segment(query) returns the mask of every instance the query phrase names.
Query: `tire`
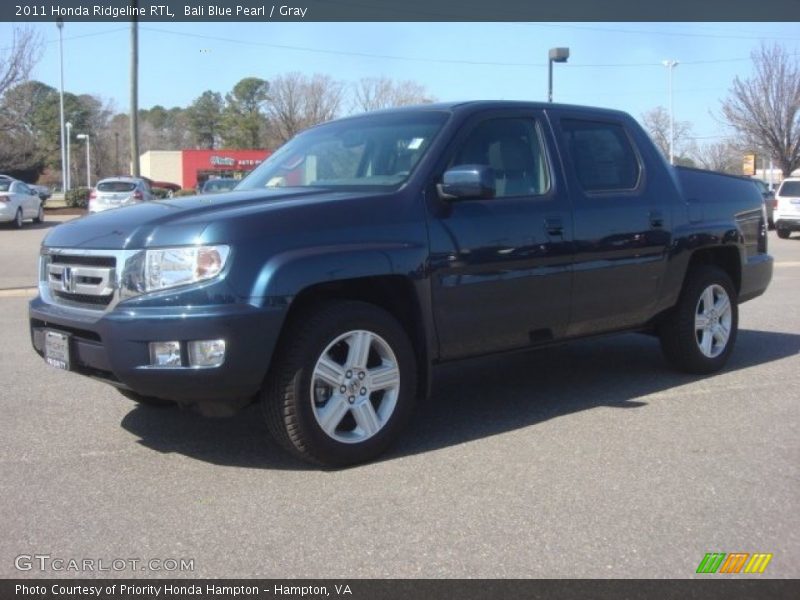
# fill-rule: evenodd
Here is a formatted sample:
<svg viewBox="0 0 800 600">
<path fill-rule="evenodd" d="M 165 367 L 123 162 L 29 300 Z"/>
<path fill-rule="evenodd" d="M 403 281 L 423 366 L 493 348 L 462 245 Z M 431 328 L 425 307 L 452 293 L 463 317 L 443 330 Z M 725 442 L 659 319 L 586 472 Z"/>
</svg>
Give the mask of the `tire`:
<svg viewBox="0 0 800 600">
<path fill-rule="evenodd" d="M 777 229 L 777 234 L 779 238 L 783 239 L 787 239 L 790 237 L 791 233 L 792 232 L 788 229 L 780 228 Z"/>
<path fill-rule="evenodd" d="M 269 431 L 278 443 L 303 460 L 328 467 L 342 467 L 372 460 L 388 449 L 410 417 L 416 396 L 416 358 L 409 339 L 402 327 L 387 311 L 368 303 L 352 301 L 333 301 L 295 318 L 283 336 L 262 392 L 262 407 Z"/>
<path fill-rule="evenodd" d="M 141 395 L 131 390 L 121 388 L 117 388 L 117 391 L 123 396 L 139 404 L 156 408 L 165 408 L 177 406 L 175 402 L 154 397 Z"/>
<path fill-rule="evenodd" d="M 668 361 L 677 369 L 694 374 L 708 374 L 720 370 L 726 363 L 735 343 L 738 329 L 738 305 L 736 291 L 730 278 L 724 270 L 714 266 L 703 265 L 692 268 L 687 274 L 679 300 L 659 329 L 662 350 Z"/>
<path fill-rule="evenodd" d="M 37 215 L 33 220 L 34 223 L 42 223 L 44 220 L 44 214 L 43 203 L 40 203 L 38 210 Z"/>
<path fill-rule="evenodd" d="M 19 208 L 16 213 L 14 221 L 12 222 L 12 226 L 16 229 L 21 229 L 23 226 L 23 215 L 22 210 L 23 209 Z"/>
</svg>

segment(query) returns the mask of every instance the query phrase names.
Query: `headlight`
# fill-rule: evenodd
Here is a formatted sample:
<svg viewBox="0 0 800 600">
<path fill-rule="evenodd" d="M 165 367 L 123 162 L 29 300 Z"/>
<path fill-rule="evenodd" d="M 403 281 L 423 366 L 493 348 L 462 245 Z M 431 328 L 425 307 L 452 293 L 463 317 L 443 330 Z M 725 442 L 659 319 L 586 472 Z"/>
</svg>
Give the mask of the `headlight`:
<svg viewBox="0 0 800 600">
<path fill-rule="evenodd" d="M 143 291 L 147 292 L 200 282 L 213 278 L 220 274 L 226 263 L 230 250 L 229 246 L 221 245 L 213 246 L 196 246 L 146 250 L 144 265 L 144 280 Z"/>
</svg>

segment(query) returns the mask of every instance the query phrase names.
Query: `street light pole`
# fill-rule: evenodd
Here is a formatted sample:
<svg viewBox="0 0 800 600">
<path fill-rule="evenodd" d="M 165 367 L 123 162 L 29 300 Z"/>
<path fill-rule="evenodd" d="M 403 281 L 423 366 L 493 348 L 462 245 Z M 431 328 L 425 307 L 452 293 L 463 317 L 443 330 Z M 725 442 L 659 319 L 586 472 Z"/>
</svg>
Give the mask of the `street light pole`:
<svg viewBox="0 0 800 600">
<path fill-rule="evenodd" d="M 72 123 L 68 121 L 65 123 L 66 129 L 66 189 L 69 190 L 71 186 L 71 153 L 70 149 L 71 137 L 71 133 Z"/>
<path fill-rule="evenodd" d="M 63 19 L 59 18 L 55 21 L 59 31 L 60 65 L 60 125 L 61 147 L 62 183 L 62 189 L 65 194 L 69 190 L 69 181 L 67 169 L 67 156 L 65 138 L 64 103 L 64 75 L 63 52 L 63 28 L 64 26 Z"/>
<path fill-rule="evenodd" d="M 87 188 L 91 188 L 90 165 L 90 134 L 78 134 L 75 138 L 85 140 L 86 144 L 86 158 Z"/>
<path fill-rule="evenodd" d="M 553 63 L 556 62 L 566 63 L 570 55 L 569 48 L 559 47 L 557 48 L 550 48 L 548 56 L 548 102 L 553 102 Z"/>
<path fill-rule="evenodd" d="M 670 135 L 669 158 L 670 164 L 674 164 L 674 112 L 673 89 L 673 69 L 680 63 L 676 60 L 665 60 L 661 62 L 668 70 L 669 109 L 670 119 Z"/>
</svg>

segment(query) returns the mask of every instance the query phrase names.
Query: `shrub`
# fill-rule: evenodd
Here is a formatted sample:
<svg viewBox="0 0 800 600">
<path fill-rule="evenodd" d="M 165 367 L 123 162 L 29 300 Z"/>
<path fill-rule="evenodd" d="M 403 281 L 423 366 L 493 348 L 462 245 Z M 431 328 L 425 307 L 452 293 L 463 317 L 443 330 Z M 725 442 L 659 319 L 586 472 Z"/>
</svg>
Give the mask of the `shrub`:
<svg viewBox="0 0 800 600">
<path fill-rule="evenodd" d="M 154 196 L 158 199 L 162 199 L 170 197 L 170 191 L 166 189 L 162 188 L 154 187 L 152 190 Z"/>
<path fill-rule="evenodd" d="M 189 189 L 181 189 L 175 192 L 174 195 L 175 197 L 186 196 L 196 195 L 197 191 L 196 190 L 192 188 L 187 188 Z"/>
<path fill-rule="evenodd" d="M 77 187 L 79 188 L 74 188 L 68 191 L 65 196 L 65 202 L 68 207 L 81 208 L 88 208 L 89 196 L 91 189 L 86 187 Z"/>
</svg>

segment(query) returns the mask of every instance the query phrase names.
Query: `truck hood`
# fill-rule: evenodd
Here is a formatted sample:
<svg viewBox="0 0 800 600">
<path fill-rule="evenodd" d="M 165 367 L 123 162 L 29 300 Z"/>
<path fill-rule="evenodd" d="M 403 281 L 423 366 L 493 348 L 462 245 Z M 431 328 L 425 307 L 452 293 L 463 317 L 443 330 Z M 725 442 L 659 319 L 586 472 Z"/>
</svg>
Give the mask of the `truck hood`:
<svg viewBox="0 0 800 600">
<path fill-rule="evenodd" d="M 375 192 L 334 192 L 327 190 L 310 190 L 306 188 L 283 188 L 267 190 L 241 191 L 205 196 L 194 196 L 149 202 L 101 212 L 59 225 L 44 238 L 43 245 L 49 247 L 98 249 L 134 249 L 202 243 L 217 243 L 221 240 L 207 239 L 204 234 L 211 224 L 229 219 L 242 218 L 249 219 L 254 218 L 279 219 L 282 212 L 295 208 L 373 195 Z"/>
</svg>

